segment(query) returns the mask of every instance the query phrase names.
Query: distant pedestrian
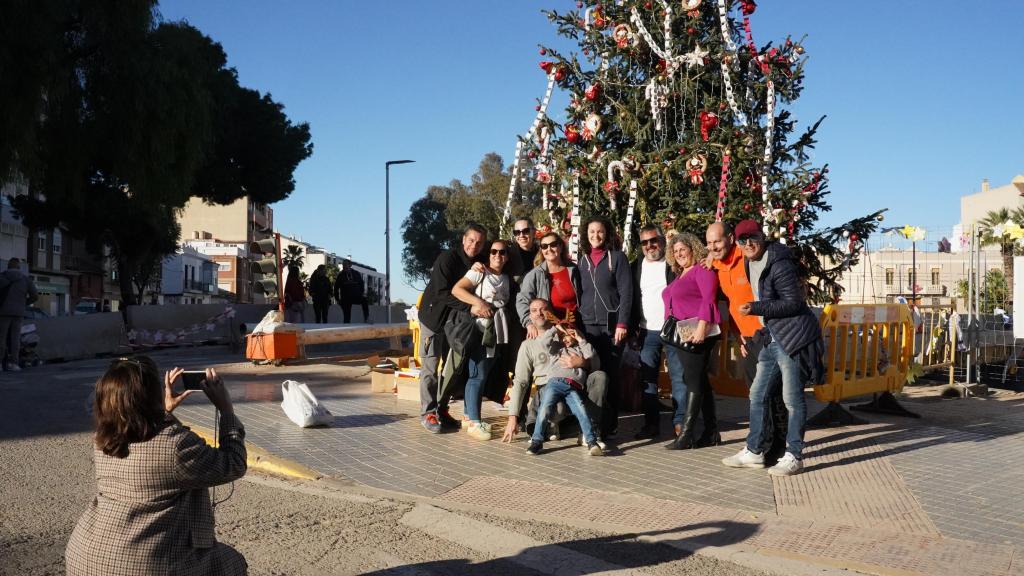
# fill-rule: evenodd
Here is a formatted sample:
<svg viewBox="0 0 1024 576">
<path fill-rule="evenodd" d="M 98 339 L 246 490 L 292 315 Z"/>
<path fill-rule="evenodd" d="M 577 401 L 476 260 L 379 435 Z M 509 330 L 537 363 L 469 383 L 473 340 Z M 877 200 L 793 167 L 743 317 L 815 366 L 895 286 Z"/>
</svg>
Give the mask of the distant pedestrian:
<svg viewBox="0 0 1024 576">
<path fill-rule="evenodd" d="M 342 268 L 337 277 L 334 286 L 334 295 L 343 312 L 343 320 L 345 324 L 351 323 L 351 309 L 353 304 L 360 304 L 363 312 L 363 322 L 372 323 L 369 317 L 368 304 L 365 295 L 365 288 L 362 276 L 359 272 L 353 269 L 351 259 L 345 258 L 342 263 Z"/>
<path fill-rule="evenodd" d="M 304 323 L 304 313 L 306 301 L 305 289 L 300 278 L 300 270 L 298 266 L 293 265 L 288 267 L 288 275 L 285 285 L 284 293 L 285 301 L 285 321 L 291 323 Z"/>
<path fill-rule="evenodd" d="M 331 304 L 332 288 L 331 283 L 326 273 L 326 266 L 321 263 L 314 271 L 309 280 L 309 292 L 312 299 L 316 323 L 328 323 L 328 312 Z"/>
<path fill-rule="evenodd" d="M 764 343 L 759 354 L 756 375 L 750 391 L 750 428 L 745 447 L 737 454 L 722 461 L 729 467 L 764 468 L 764 445 L 763 414 L 769 402 L 771 388 L 777 384 L 776 376 L 781 375 L 782 394 L 788 413 L 788 421 L 786 453 L 768 472 L 774 476 L 787 476 L 801 472 L 806 414 L 805 386 L 822 383 L 824 374 L 822 359 L 824 348 L 819 324 L 806 302 L 805 283 L 799 275 L 796 258 L 788 247 L 778 242 L 767 241 L 758 224 L 751 220 L 743 220 L 736 227 L 735 234 L 744 256 L 749 262 L 749 272 L 755 300 L 739 307 L 739 315 L 760 317 L 766 326 L 754 335 Z"/>
<path fill-rule="evenodd" d="M 22 272 L 19 258 L 11 258 L 8 262 L 7 270 L 0 275 L 0 359 L 5 359 L 5 370 L 20 371 L 20 343 L 22 322 L 27 306 L 37 300 L 38 294 L 36 287 L 27 274 Z"/>
</svg>

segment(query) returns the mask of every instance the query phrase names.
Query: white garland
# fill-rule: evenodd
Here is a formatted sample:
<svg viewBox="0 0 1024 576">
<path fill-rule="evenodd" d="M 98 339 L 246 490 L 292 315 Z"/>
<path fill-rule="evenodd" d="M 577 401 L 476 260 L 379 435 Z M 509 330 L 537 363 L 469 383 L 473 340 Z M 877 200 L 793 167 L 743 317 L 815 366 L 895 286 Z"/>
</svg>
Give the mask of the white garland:
<svg viewBox="0 0 1024 576">
<path fill-rule="evenodd" d="M 727 62 L 727 58 L 722 58 L 720 63 L 723 77 L 727 101 L 737 120 L 742 126 L 747 127 L 747 119 L 746 114 L 740 111 L 735 100 L 731 76 Z M 729 28 L 727 12 L 726 0 L 718 0 L 718 10 L 722 35 L 727 48 L 728 56 L 735 58 L 737 50 L 735 45 L 731 37 L 731 32 Z"/>
<path fill-rule="evenodd" d="M 507 231 L 508 226 L 511 215 L 511 204 L 518 184 L 523 144 L 522 140 L 517 140 L 516 148 L 512 165 L 512 177 L 510 182 L 509 191 L 503 213 L 501 228 L 504 236 Z M 553 90 L 555 81 L 553 72 L 548 75 L 548 81 L 545 93 L 534 120 L 530 128 L 525 135 L 525 139 L 530 139 L 537 133 L 537 129 L 545 115 Z"/>
<path fill-rule="evenodd" d="M 579 228 L 581 223 L 580 208 L 580 203 L 579 180 L 578 176 L 574 176 L 573 181 L 573 190 L 572 213 L 570 221 L 571 230 L 569 242 L 569 251 L 568 258 L 574 261 L 578 261 L 578 255 L 580 243 L 579 232 Z"/>
<path fill-rule="evenodd" d="M 765 137 L 766 141 L 763 158 L 763 166 L 761 176 L 763 212 L 762 213 L 765 218 L 765 228 L 767 233 L 769 216 L 774 220 L 776 229 L 778 229 L 779 215 L 773 211 L 770 202 L 770 197 L 768 173 L 772 163 L 773 151 L 775 95 L 775 88 L 772 80 L 767 78 L 766 118 Z"/>
<path fill-rule="evenodd" d="M 637 197 L 637 183 L 635 179 L 630 182 L 630 188 L 627 212 L 623 230 L 623 239 L 624 237 L 623 251 L 628 254 L 630 250 L 631 242 L 631 226 L 634 215 L 634 210 Z"/>
</svg>

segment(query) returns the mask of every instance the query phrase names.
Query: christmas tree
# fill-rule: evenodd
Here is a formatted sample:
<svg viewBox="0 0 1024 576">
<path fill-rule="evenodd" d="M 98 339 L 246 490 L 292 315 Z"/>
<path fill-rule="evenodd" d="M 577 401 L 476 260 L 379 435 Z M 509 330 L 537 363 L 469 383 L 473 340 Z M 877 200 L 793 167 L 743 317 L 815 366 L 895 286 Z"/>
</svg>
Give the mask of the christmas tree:
<svg viewBox="0 0 1024 576">
<path fill-rule="evenodd" d="M 757 6 L 752 0 L 675 0 L 624 0 L 601 2 L 590 0 L 565 13 L 545 12 L 561 35 L 574 41 L 580 51 L 565 54 L 541 45 L 539 66 L 549 81 L 532 126 L 517 143 L 508 198 L 510 207 L 524 183 L 535 181 L 544 187 L 543 206 L 552 227 L 567 233 L 575 254 L 582 218 L 597 214 L 611 219 L 628 253 L 639 226 L 650 223 L 703 235 L 705 227 L 718 219 L 734 223 L 747 217 L 762 223 L 767 236 L 789 244 L 799 255 L 809 282 L 812 302 L 837 301 L 841 290 L 836 282 L 843 271 L 856 263 L 864 241 L 882 218 L 880 211 L 831 228 L 815 229 L 820 213 L 828 211 L 828 165 L 814 166 L 808 158 L 820 120 L 794 136 L 795 121 L 784 107 L 798 98 L 803 85 L 806 54 L 801 42 L 788 38 L 777 44 L 756 45 L 750 23 Z M 569 105 L 557 120 L 547 110 L 554 88 L 568 91 Z M 504 230 L 512 213 L 506 207 Z"/>
</svg>

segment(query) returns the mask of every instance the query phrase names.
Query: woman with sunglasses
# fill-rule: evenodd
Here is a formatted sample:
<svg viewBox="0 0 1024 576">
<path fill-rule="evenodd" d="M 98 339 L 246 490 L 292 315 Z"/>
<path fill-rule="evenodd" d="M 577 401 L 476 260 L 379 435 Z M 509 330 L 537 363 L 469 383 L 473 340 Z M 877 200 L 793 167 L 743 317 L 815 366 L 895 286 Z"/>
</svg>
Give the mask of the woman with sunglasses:
<svg viewBox="0 0 1024 576">
<path fill-rule="evenodd" d="M 683 348 L 668 348 L 668 353 L 675 355 L 683 368 L 681 378 L 674 374 L 672 380 L 673 396 L 678 396 L 685 389 L 686 401 L 684 406 L 678 406 L 672 421 L 678 431 L 675 439 L 664 447 L 676 450 L 715 445 L 721 442 L 718 430 L 714 397 L 708 374 L 709 355 L 720 332 L 717 325 L 721 320 L 717 306 L 718 278 L 716 273 L 698 264 L 706 258 L 707 251 L 703 242 L 691 233 L 682 233 L 672 238 L 669 246 L 674 258 L 673 268 L 677 278 L 663 290 L 663 296 L 666 319 L 671 316 L 679 320 L 697 321 Z M 695 441 L 694 436 L 697 417 L 703 413 L 704 428 L 701 436 Z"/>
<path fill-rule="evenodd" d="M 146 356 L 115 360 L 96 384 L 94 409 L 95 431 L 94 462 L 98 493 L 78 522 L 65 549 L 66 572 L 69 576 L 88 575 L 148 576 L 152 574 L 217 575 L 246 574 L 247 566 L 242 554 L 215 540 L 213 510 L 207 488 L 236 480 L 246 473 L 245 430 L 234 414 L 230 396 L 215 371 L 207 368 L 201 389 L 221 414 L 219 445 L 215 449 L 171 415 L 174 409 L 195 389 L 176 394 L 172 387 L 184 370 L 175 368 L 165 374 L 162 386 L 156 364 Z"/>
<path fill-rule="evenodd" d="M 539 245 L 539 253 L 533 269 L 524 276 L 516 298 L 516 310 L 521 325 L 525 328 L 528 340 L 540 336 L 540 331 L 530 320 L 530 303 L 537 298 L 545 299 L 550 303 L 552 312 L 560 319 L 565 319 L 568 311 L 578 310 L 581 285 L 579 270 L 566 257 L 565 241 L 556 233 L 550 232 L 541 237 Z"/>
<path fill-rule="evenodd" d="M 491 369 L 497 359 L 500 346 L 508 343 L 508 316 L 505 307 L 510 304 L 512 279 L 504 272 L 509 256 L 509 244 L 503 240 L 496 240 L 491 243 L 487 266 L 481 271 L 476 265 L 452 288 L 452 295 L 470 306 L 470 313 L 477 318 L 477 323 L 484 335 L 482 342 L 467 351 L 468 374 L 464 394 L 464 419 L 470 424 L 463 427 L 472 438 L 479 440 L 491 440 L 491 425 L 482 421 L 480 415 L 482 400 L 481 391 Z"/>
</svg>

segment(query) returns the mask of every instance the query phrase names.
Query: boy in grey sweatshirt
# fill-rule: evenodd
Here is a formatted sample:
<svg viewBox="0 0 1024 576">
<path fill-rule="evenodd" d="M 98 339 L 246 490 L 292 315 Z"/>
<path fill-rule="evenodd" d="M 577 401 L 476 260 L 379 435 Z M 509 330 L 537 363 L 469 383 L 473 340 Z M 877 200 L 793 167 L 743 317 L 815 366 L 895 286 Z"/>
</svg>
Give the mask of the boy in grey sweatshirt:
<svg viewBox="0 0 1024 576">
<path fill-rule="evenodd" d="M 542 390 L 535 427 L 527 453 L 538 455 L 543 449 L 544 429 L 549 411 L 560 401 L 564 399 L 566 404 L 579 422 L 583 438 L 591 455 L 599 456 L 604 453 L 598 444 L 585 408 L 582 395 L 587 377 L 587 371 L 581 367 L 571 367 L 570 356 L 578 356 L 588 361 L 594 354 L 594 348 L 572 327 L 557 324 L 544 332 L 540 337 L 542 345 L 548 352 L 548 360 L 545 367 L 548 379 Z"/>
</svg>

